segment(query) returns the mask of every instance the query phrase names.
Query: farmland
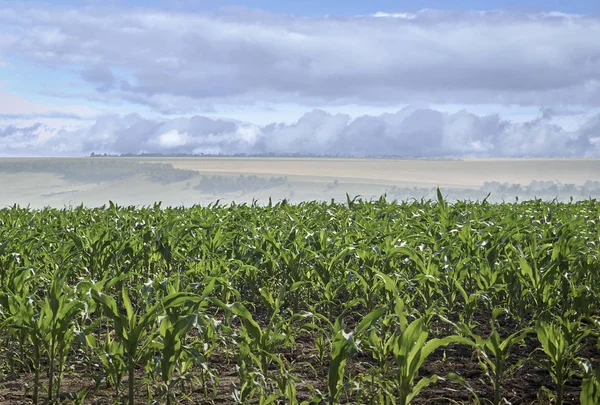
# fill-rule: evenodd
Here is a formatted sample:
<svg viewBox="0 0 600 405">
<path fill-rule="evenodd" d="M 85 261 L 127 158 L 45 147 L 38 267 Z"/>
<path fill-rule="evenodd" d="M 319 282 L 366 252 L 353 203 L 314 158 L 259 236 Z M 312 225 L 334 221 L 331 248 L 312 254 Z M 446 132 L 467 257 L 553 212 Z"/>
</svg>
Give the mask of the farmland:
<svg viewBox="0 0 600 405">
<path fill-rule="evenodd" d="M 111 404 L 351 403 L 356 404 L 489 403 L 600 403 L 600 354 L 598 349 L 600 294 L 600 202 L 590 199 L 568 203 L 534 200 L 505 203 L 447 201 L 439 190 L 433 199 L 402 202 L 381 199 L 291 203 L 237 204 L 180 207 L 107 205 L 96 208 L 74 207 L 37 210 L 15 206 L 0 210 L 0 402 L 4 404 L 42 403 Z"/>
<path fill-rule="evenodd" d="M 18 204 L 35 208 L 75 206 L 101 206 L 111 200 L 121 205 L 152 205 L 156 200 L 171 206 L 207 205 L 218 200 L 225 202 L 250 203 L 255 200 L 264 203 L 286 199 L 291 202 L 345 200 L 346 193 L 352 196 L 360 195 L 365 199 L 377 198 L 385 194 L 391 199 L 406 200 L 435 198 L 437 186 L 442 188 L 448 200 L 468 199 L 481 200 L 491 193 L 487 200 L 497 202 L 538 198 L 565 201 L 600 197 L 600 159 L 482 159 L 460 160 L 426 159 L 376 159 L 208 157 L 180 158 L 136 157 L 83 157 L 79 158 L 0 158 L 0 188 L 7 191 L 0 194 L 0 207 Z"/>
</svg>

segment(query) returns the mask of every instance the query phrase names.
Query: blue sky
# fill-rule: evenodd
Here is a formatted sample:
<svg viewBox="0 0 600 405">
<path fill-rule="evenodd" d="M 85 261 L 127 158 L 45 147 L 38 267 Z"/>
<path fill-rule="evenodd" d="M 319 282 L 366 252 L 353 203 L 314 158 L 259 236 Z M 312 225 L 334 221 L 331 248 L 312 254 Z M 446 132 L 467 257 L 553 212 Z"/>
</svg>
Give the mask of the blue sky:
<svg viewBox="0 0 600 405">
<path fill-rule="evenodd" d="M 107 0 L 102 1 L 92 0 L 55 0 L 46 3 L 66 5 L 70 7 L 78 7 L 88 5 L 124 5 L 136 7 L 148 7 L 201 10 L 214 9 L 225 6 L 239 6 L 276 12 L 309 15 L 320 15 L 325 14 L 346 15 L 367 14 L 379 11 L 417 11 L 424 8 L 451 10 L 482 10 L 499 9 L 537 11 L 558 11 L 567 13 L 590 14 L 600 14 L 600 2 L 593 0 L 463 0 L 456 1 L 442 0 L 415 1 L 399 0 L 348 0 L 344 1 L 334 0 L 290 0 L 286 1 L 268 0 L 247 0 L 243 1 L 229 0 L 198 1 L 184 0 L 127 0 L 123 1 Z M 32 1 L 20 1 L 10 0 L 15 3 L 40 3 Z"/>
<path fill-rule="evenodd" d="M 345 1 L 327 0 L 283 1 L 265 0 L 251 0 L 246 2 L 232 1 L 224 1 L 223 4 L 242 5 L 252 8 L 258 8 L 275 12 L 294 13 L 306 15 L 331 14 L 367 14 L 379 11 L 417 11 L 424 8 L 452 10 L 475 10 L 508 9 L 536 11 L 558 11 L 570 13 L 595 14 L 600 12 L 600 3 L 593 0 L 578 1 L 558 0 L 506 0 L 502 1 L 496 0 L 470 0 L 450 1 L 446 0 L 426 1 L 408 1 L 378 0 L 372 1 L 350 0 Z"/>
<path fill-rule="evenodd" d="M 364 149 L 370 154 L 492 156 L 600 156 L 600 49 L 595 38 L 600 37 L 600 1 L 386 1 L 276 1 L 270 0 L 228 1 L 154 0 L 150 1 L 70 0 L 40 2 L 0 0 L 0 155 L 77 154 L 104 151 L 118 153 L 147 151 L 233 153 L 295 152 L 355 154 Z"/>
</svg>

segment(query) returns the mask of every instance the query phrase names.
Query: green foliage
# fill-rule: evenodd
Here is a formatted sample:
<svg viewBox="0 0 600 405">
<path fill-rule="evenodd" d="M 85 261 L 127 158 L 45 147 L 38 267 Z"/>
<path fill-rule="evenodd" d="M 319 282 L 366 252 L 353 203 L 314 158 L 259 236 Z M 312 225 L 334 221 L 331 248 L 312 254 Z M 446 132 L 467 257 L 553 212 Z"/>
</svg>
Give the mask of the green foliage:
<svg viewBox="0 0 600 405">
<path fill-rule="evenodd" d="M 114 402 L 174 403 L 186 399 L 210 403 L 223 396 L 236 403 L 411 403 L 441 381 L 476 396 L 470 380 L 457 369 L 443 375 L 433 366 L 450 365 L 442 360 L 458 346 L 473 354 L 473 363 L 488 377 L 494 392 L 482 399 L 496 404 L 510 398 L 504 386 L 523 367 L 542 367 L 555 402 L 566 402 L 567 389 L 581 379 L 580 402 L 598 403 L 598 366 L 592 342 L 598 335 L 597 319 L 600 306 L 600 204 L 593 200 L 564 204 L 537 200 L 511 203 L 448 202 L 438 189 L 434 200 L 406 202 L 368 201 L 348 196 L 344 203 L 324 202 L 212 205 L 205 207 L 122 207 L 110 202 L 106 207 L 33 210 L 16 206 L 0 210 L 0 372 L 5 380 L 29 373 L 33 383 L 24 389 L 35 403 L 60 401 L 63 375 L 69 371 L 96 381 L 96 388 L 82 384 L 78 401 L 91 401 L 100 388 L 109 388 Z"/>
<path fill-rule="evenodd" d="M 550 323 L 542 321 L 538 322 L 535 329 L 541 348 L 547 357 L 547 362 L 542 363 L 544 367 L 548 370 L 556 386 L 556 403 L 559 405 L 563 403 L 564 397 L 564 386 L 575 372 L 574 365 L 577 363 L 579 351 L 581 350 L 584 339 L 590 334 L 590 330 L 583 329 L 579 322 L 572 322 L 566 317 L 556 319 L 556 321 Z M 593 375 L 589 374 L 587 380 L 587 389 L 593 385 L 592 380 Z"/>
</svg>

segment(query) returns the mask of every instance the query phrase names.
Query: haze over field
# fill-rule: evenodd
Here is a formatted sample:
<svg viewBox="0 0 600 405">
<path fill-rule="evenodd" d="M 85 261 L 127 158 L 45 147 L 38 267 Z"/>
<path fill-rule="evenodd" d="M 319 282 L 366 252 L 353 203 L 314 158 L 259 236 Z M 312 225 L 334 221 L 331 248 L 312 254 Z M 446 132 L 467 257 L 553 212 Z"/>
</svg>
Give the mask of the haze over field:
<svg viewBox="0 0 600 405">
<path fill-rule="evenodd" d="M 218 200 L 226 204 L 233 202 L 266 204 L 270 199 L 275 202 L 285 199 L 292 202 L 312 200 L 329 200 L 346 201 L 346 195 L 374 200 L 385 194 L 388 200 L 435 199 L 438 186 L 449 200 L 464 199 L 498 201 L 514 201 L 516 196 L 522 199 L 539 198 L 550 200 L 556 198 L 562 201 L 600 198 L 600 159 L 529 160 L 525 159 L 463 160 L 338 159 L 314 158 L 136 158 L 88 157 L 84 158 L 0 158 L 0 189 L 11 191 L 0 193 L 0 206 L 20 205 L 38 208 L 49 206 L 60 208 L 82 204 L 89 206 L 100 206 L 112 201 L 121 205 L 151 205 L 159 201 L 166 205 L 176 206 L 213 203 Z"/>
</svg>

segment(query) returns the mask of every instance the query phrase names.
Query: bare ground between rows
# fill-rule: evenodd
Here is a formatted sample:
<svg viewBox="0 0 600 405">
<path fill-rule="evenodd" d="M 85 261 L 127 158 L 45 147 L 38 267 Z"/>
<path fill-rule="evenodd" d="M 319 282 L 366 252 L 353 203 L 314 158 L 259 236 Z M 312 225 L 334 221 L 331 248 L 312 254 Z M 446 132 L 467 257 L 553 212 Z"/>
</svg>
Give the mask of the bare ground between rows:
<svg viewBox="0 0 600 405">
<path fill-rule="evenodd" d="M 476 352 L 469 346 L 454 344 L 434 351 L 421 369 L 419 378 L 435 375 L 442 377 L 454 372 L 463 378 L 469 389 L 443 378 L 423 391 L 413 400 L 413 404 L 442 404 L 473 403 L 473 391 L 484 403 L 493 399 L 494 391 L 489 379 L 480 366 Z M 542 386 L 554 392 L 555 386 L 548 372 L 539 366 L 544 357 L 534 336 L 529 336 L 519 345 L 515 346 L 510 359 L 511 365 L 523 360 L 523 365 L 517 368 L 502 384 L 502 395 L 512 404 L 545 404 L 550 402 L 543 392 Z M 313 393 L 309 386 L 326 394 L 329 362 L 326 357 L 323 363 L 319 362 L 313 336 L 303 332 L 296 337 L 294 347 L 279 352 L 291 364 L 309 364 L 313 367 L 298 367 L 294 374 L 301 382 L 296 385 L 298 400 L 309 400 Z M 203 386 L 194 385 L 192 391 L 179 397 L 179 404 L 234 404 L 232 393 L 234 387 L 239 385 L 235 359 L 222 350 L 218 350 L 208 358 L 210 369 L 220 377 L 214 397 L 207 400 Z M 82 370 L 66 373 L 62 383 L 60 398 L 69 405 L 79 392 L 85 389 L 89 390 L 84 403 L 94 405 L 110 405 L 119 402 L 114 399 L 114 389 L 105 385 L 96 386 L 92 372 Z M 31 389 L 34 376 L 30 373 L 0 378 L 0 404 L 13 405 L 31 404 Z M 351 380 L 359 376 L 366 376 L 375 362 L 367 352 L 358 352 L 347 364 L 346 371 Z M 565 387 L 564 404 L 578 404 L 582 380 L 574 376 Z M 146 374 L 139 370 L 136 374 L 136 404 L 147 404 L 149 384 L 144 381 Z M 452 332 L 448 324 L 441 322 L 431 322 L 431 337 L 448 335 Z M 600 353 L 591 339 L 581 355 L 592 360 L 596 365 L 600 360 Z M 488 317 L 479 313 L 476 332 L 482 336 L 489 334 Z M 514 324 L 507 323 L 499 328 L 504 336 L 516 331 Z M 348 394 L 342 398 L 342 403 L 358 403 L 353 399 L 354 394 L 350 388 Z M 349 328 L 359 318 L 348 320 Z M 263 314 L 256 314 L 257 319 L 264 318 Z M 40 388 L 40 398 L 43 398 L 44 390 Z M 368 383 L 368 377 L 362 380 Z M 42 383 L 45 376 L 41 375 Z"/>
<path fill-rule="evenodd" d="M 421 376 L 429 376 L 435 374 L 442 376 L 452 373 L 456 373 L 463 377 L 472 390 L 482 399 L 493 399 L 493 389 L 487 377 L 478 364 L 476 356 L 470 348 L 458 345 L 453 345 L 441 350 L 436 351 L 422 369 Z M 532 361 L 528 361 L 503 383 L 503 394 L 510 403 L 515 404 L 548 403 L 540 400 L 541 387 L 545 387 L 551 390 L 555 388 L 549 375 Z M 220 375 L 216 398 L 209 400 L 205 399 L 203 388 L 197 385 L 189 395 L 180 397 L 180 404 L 233 404 L 232 387 L 239 383 L 235 369 L 235 362 L 212 360 L 210 366 Z M 85 401 L 86 404 L 102 405 L 115 403 L 113 396 L 113 389 L 105 386 L 95 388 L 93 377 L 84 373 L 71 373 L 64 376 L 61 395 L 67 404 L 80 391 L 86 388 L 90 390 Z M 442 380 L 426 389 L 412 402 L 416 404 L 471 403 L 472 395 L 467 389 L 455 383 Z M 299 354 L 293 361 L 310 361 L 316 369 L 316 373 L 309 369 L 300 369 L 296 375 L 303 381 L 297 387 L 299 399 L 308 400 L 312 394 L 306 387 L 306 383 L 326 393 L 327 375 L 327 363 L 317 366 L 314 355 L 307 348 L 304 355 Z M 23 374 L 15 378 L 6 380 L 0 383 L 0 403 L 8 405 L 27 404 L 31 403 L 31 389 L 33 378 L 32 374 Z M 367 372 L 368 366 L 372 361 L 366 356 L 358 356 L 347 364 L 348 375 L 355 376 Z M 579 404 L 580 380 L 574 377 L 566 387 L 565 404 Z M 146 404 L 148 385 L 141 382 L 146 375 L 138 371 L 136 378 L 139 382 L 136 388 L 137 404 Z M 343 400 L 353 402 L 351 397 Z"/>
</svg>

